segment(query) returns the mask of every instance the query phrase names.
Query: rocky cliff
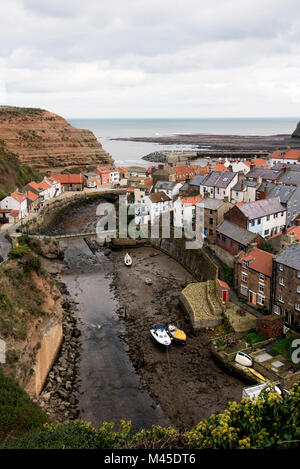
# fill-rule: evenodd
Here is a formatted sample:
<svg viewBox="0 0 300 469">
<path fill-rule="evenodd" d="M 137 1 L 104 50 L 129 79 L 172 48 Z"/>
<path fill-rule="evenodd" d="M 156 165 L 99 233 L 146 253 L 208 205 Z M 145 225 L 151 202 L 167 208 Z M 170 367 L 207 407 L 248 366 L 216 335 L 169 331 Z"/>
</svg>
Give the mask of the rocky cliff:
<svg viewBox="0 0 300 469">
<path fill-rule="evenodd" d="M 299 121 L 295 130 L 292 135 L 293 138 L 300 138 L 300 123 Z"/>
<path fill-rule="evenodd" d="M 0 106 L 0 139 L 5 145 L 6 149 L 18 155 L 21 164 L 26 164 L 36 168 L 43 172 L 51 171 L 58 172 L 75 167 L 81 167 L 96 166 L 102 164 L 111 164 L 113 161 L 111 157 L 103 148 L 91 131 L 75 128 L 60 116 L 41 109 L 10 107 L 12 106 Z"/>
</svg>

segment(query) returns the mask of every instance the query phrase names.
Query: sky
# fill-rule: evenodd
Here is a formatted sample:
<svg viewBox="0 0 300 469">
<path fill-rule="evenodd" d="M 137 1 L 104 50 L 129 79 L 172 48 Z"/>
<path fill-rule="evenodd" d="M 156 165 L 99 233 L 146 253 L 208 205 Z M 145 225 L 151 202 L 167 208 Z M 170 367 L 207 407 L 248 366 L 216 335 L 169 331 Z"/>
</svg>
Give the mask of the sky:
<svg viewBox="0 0 300 469">
<path fill-rule="evenodd" d="M 300 0 L 84 0 L 2 0 L 0 24 L 0 102 L 4 104 L 44 108 L 70 118 L 129 118 L 250 117 L 300 117 Z"/>
</svg>

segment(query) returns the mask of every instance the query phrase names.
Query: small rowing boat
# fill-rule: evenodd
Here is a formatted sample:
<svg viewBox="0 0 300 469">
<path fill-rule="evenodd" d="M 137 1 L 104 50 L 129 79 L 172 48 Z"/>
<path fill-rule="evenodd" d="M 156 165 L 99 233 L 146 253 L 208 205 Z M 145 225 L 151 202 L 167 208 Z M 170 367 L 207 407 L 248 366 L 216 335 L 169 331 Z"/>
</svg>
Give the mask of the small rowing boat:
<svg viewBox="0 0 300 469">
<path fill-rule="evenodd" d="M 241 351 L 238 351 L 235 357 L 235 362 L 243 366 L 249 367 L 253 366 L 253 360 L 250 356 L 245 353 Z"/>
<path fill-rule="evenodd" d="M 173 342 L 180 344 L 185 344 L 186 342 L 186 334 L 181 330 L 174 325 L 173 324 L 169 324 L 168 327 L 168 332 Z"/>
<path fill-rule="evenodd" d="M 171 344 L 171 339 L 163 325 L 155 325 L 153 329 L 150 329 L 150 334 L 152 339 L 157 345 L 161 346 L 165 349 L 168 350 L 168 349 Z"/>
<path fill-rule="evenodd" d="M 256 377 L 262 381 L 266 381 L 265 377 L 255 370 L 253 368 L 249 367 L 248 370 Z"/>
<path fill-rule="evenodd" d="M 131 257 L 127 252 L 124 258 L 124 264 L 127 266 L 131 266 L 132 264 L 132 259 Z"/>
</svg>

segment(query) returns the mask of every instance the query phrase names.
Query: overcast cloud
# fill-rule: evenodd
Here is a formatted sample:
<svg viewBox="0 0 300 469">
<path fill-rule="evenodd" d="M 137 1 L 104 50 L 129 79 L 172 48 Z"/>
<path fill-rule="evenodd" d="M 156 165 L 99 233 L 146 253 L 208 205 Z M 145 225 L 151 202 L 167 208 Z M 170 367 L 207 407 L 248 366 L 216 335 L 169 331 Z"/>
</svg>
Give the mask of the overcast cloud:
<svg viewBox="0 0 300 469">
<path fill-rule="evenodd" d="M 0 37 L 0 98 L 2 103 L 26 106 L 38 106 L 69 117 L 227 117 L 300 116 L 300 0 L 180 0 L 84 0 L 10 0 L 1 2 Z"/>
</svg>

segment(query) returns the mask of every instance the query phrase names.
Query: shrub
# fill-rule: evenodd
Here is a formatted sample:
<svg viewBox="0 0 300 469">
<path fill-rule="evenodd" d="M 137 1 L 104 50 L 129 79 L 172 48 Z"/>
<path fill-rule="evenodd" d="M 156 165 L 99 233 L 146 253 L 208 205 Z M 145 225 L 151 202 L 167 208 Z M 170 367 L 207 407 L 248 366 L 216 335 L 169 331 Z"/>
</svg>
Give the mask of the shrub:
<svg viewBox="0 0 300 469">
<path fill-rule="evenodd" d="M 10 251 L 8 255 L 10 259 L 16 259 L 21 258 L 26 254 L 32 253 L 29 247 L 25 245 L 21 245 L 19 246 L 14 248 Z"/>
</svg>

